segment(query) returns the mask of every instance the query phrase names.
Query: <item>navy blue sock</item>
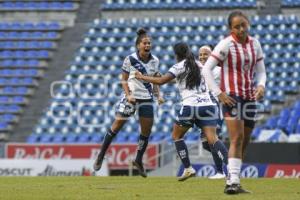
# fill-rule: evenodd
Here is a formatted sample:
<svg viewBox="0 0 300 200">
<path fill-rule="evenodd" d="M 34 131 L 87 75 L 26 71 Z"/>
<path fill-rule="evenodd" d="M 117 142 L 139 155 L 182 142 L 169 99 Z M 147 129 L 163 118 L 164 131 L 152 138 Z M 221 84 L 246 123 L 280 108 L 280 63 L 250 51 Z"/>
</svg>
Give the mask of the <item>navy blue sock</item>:
<svg viewBox="0 0 300 200">
<path fill-rule="evenodd" d="M 190 163 L 187 147 L 183 139 L 182 139 L 175 141 L 175 145 L 178 155 L 180 158 L 185 168 L 191 167 L 190 166 L 191 164 Z"/>
<path fill-rule="evenodd" d="M 143 156 L 148 144 L 148 137 L 145 136 L 141 134 L 139 138 L 138 144 L 138 148 L 136 157 L 135 161 L 139 163 L 142 163 L 142 160 Z"/>
<path fill-rule="evenodd" d="M 226 147 L 222 141 L 218 140 L 212 145 L 212 149 L 217 156 L 222 160 L 225 165 L 229 164 L 228 163 L 228 151 Z"/>
<path fill-rule="evenodd" d="M 221 158 L 220 158 L 216 152 L 217 151 L 213 151 L 211 152 L 216 168 L 217 172 L 219 173 L 223 173 L 223 162 Z"/>
<path fill-rule="evenodd" d="M 223 173 L 223 162 L 222 160 L 215 151 L 214 151 L 212 146 L 208 144 L 208 142 L 206 141 L 201 143 L 203 144 L 202 145 L 204 149 L 210 152 L 211 152 L 216 168 L 217 172 L 222 173 Z"/>
<path fill-rule="evenodd" d="M 117 134 L 112 131 L 110 130 L 109 129 L 104 138 L 103 144 L 102 142 L 101 150 L 99 154 L 99 157 L 102 158 L 103 158 L 112 141 L 116 135 Z"/>
</svg>

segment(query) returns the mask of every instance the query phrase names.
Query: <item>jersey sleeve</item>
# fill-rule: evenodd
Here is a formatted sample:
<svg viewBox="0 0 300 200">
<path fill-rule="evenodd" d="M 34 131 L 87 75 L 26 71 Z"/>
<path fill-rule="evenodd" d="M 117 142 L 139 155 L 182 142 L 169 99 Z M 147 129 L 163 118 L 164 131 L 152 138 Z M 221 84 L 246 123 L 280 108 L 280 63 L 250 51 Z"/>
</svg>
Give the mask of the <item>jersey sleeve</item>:
<svg viewBox="0 0 300 200">
<path fill-rule="evenodd" d="M 217 62 L 222 62 L 227 58 L 229 50 L 229 44 L 228 40 L 224 40 L 226 39 L 222 40 L 221 40 L 214 49 L 211 55 L 213 57 L 217 60 L 219 61 Z"/>
<path fill-rule="evenodd" d="M 128 73 L 130 73 L 131 62 L 130 61 L 129 56 L 127 56 L 124 61 L 122 67 L 123 72 Z"/>
<path fill-rule="evenodd" d="M 257 39 L 256 41 L 256 44 L 258 49 L 257 50 L 257 62 L 261 61 L 261 59 L 262 61 L 264 57 L 262 48 L 260 43 Z"/>
<path fill-rule="evenodd" d="M 209 57 L 204 66 L 202 72 L 205 80 L 210 90 L 217 96 L 222 92 L 218 85 L 217 84 L 213 74 L 212 69 L 217 66 L 218 62 L 219 61 L 213 58 L 214 57 Z"/>
<path fill-rule="evenodd" d="M 217 66 L 216 65 L 213 69 L 212 74 L 213 72 L 213 76 L 218 86 L 220 83 L 221 69 L 221 67 Z"/>
<path fill-rule="evenodd" d="M 177 64 L 173 65 L 169 70 L 168 73 L 174 75 L 172 76 L 176 77 L 182 73 L 184 72 L 184 66 L 180 66 L 179 64 Z"/>
<path fill-rule="evenodd" d="M 264 60 L 263 61 L 264 57 L 263 52 L 260 42 L 256 39 L 255 41 L 257 46 L 257 56 L 256 69 L 256 73 L 257 85 L 261 85 L 261 86 L 265 87 L 266 79 L 267 79 L 265 67 Z"/>
</svg>

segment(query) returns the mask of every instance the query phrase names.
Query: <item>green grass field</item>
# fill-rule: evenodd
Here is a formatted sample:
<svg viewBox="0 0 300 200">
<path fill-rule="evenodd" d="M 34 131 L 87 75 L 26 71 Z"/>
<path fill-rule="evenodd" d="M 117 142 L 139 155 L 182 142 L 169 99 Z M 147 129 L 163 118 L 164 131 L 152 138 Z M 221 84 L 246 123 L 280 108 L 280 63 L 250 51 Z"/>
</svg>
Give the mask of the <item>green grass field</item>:
<svg viewBox="0 0 300 200">
<path fill-rule="evenodd" d="M 223 194 L 224 184 L 224 180 L 211 180 L 200 178 L 196 178 L 190 179 L 184 182 L 178 182 L 175 177 L 149 177 L 146 179 L 139 177 L 0 177 L 0 200 L 8 199 L 12 200 L 47 199 L 96 199 L 105 200 L 118 199 L 122 200 L 147 199 L 152 200 L 163 199 L 168 200 L 172 199 L 181 200 L 181 199 L 190 200 L 194 199 L 201 200 L 220 200 L 227 199 L 250 200 L 300 200 L 300 179 L 243 179 L 242 182 L 243 187 L 254 192 L 251 194 L 242 194 L 231 196 Z"/>
</svg>

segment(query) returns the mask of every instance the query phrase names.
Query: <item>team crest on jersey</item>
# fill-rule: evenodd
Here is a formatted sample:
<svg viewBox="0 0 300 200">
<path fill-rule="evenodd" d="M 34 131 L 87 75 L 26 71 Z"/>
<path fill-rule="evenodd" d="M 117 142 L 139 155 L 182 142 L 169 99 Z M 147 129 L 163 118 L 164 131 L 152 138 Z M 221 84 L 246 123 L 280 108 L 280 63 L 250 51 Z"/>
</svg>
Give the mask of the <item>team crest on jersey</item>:
<svg viewBox="0 0 300 200">
<path fill-rule="evenodd" d="M 149 64 L 154 65 L 156 64 L 156 61 L 155 60 L 151 60 L 149 63 Z"/>
<path fill-rule="evenodd" d="M 219 54 L 225 57 L 226 55 L 226 53 L 222 51 L 218 52 L 221 53 Z"/>
<path fill-rule="evenodd" d="M 141 64 L 138 63 L 134 65 L 134 68 L 138 70 L 141 70 L 142 68 Z"/>
</svg>

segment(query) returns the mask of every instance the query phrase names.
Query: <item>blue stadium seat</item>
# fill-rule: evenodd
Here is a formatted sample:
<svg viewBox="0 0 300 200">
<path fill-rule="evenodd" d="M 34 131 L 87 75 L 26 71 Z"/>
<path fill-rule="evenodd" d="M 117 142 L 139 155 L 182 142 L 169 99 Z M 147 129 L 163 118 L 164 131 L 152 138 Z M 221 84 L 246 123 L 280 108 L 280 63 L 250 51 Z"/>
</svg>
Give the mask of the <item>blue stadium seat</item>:
<svg viewBox="0 0 300 200">
<path fill-rule="evenodd" d="M 278 119 L 278 117 L 270 117 L 267 121 L 264 127 L 264 128 L 269 129 L 275 129 L 277 125 Z"/>
<path fill-rule="evenodd" d="M 11 123 L 15 121 L 16 119 L 16 115 L 10 114 L 2 114 L 4 115 L 0 115 L 0 122 Z"/>
<path fill-rule="evenodd" d="M 65 139 L 65 135 L 61 134 L 56 134 L 53 136 L 52 143 L 63 143 Z"/>
<path fill-rule="evenodd" d="M 31 143 L 33 143 L 34 144 L 39 142 L 40 140 L 40 135 L 36 134 L 31 134 L 28 138 L 27 136 L 26 142 L 30 144 Z"/>
<path fill-rule="evenodd" d="M 39 142 L 42 143 L 51 143 L 52 141 L 53 135 L 49 134 L 44 134 L 40 136 L 40 138 Z"/>
<path fill-rule="evenodd" d="M 126 143 L 127 142 L 127 138 L 128 136 L 123 132 L 119 132 L 117 135 L 115 140 L 113 141 L 116 143 Z"/>
<path fill-rule="evenodd" d="M 83 133 L 84 134 L 80 134 L 77 141 L 79 143 L 86 143 L 90 142 L 91 138 L 91 134 Z"/>
<path fill-rule="evenodd" d="M 66 137 L 65 142 L 68 143 L 73 143 L 77 142 L 78 137 L 79 136 L 71 133 L 69 134 L 67 134 Z"/>
<path fill-rule="evenodd" d="M 97 143 L 97 144 L 102 142 L 102 141 L 104 137 L 102 134 L 94 133 L 96 134 L 92 134 L 90 140 L 91 143 Z"/>
</svg>

